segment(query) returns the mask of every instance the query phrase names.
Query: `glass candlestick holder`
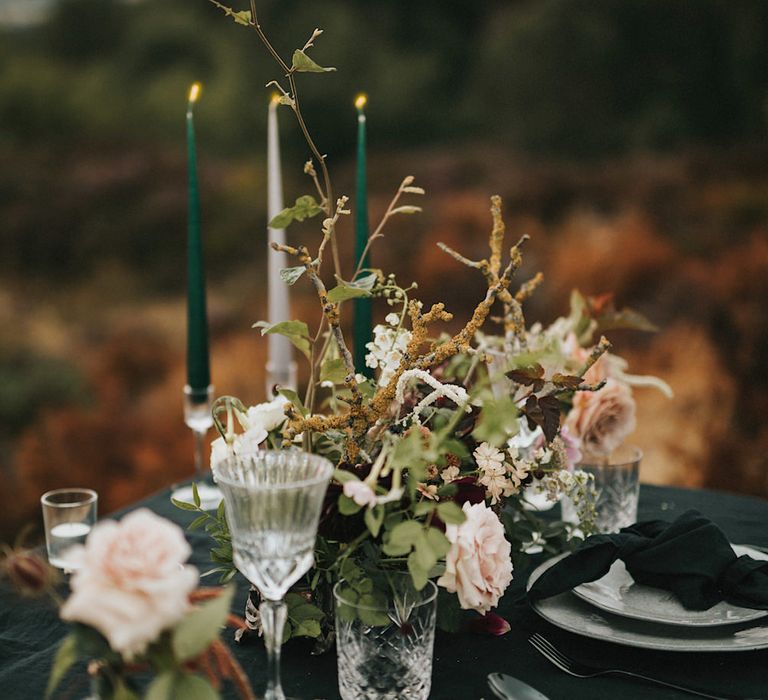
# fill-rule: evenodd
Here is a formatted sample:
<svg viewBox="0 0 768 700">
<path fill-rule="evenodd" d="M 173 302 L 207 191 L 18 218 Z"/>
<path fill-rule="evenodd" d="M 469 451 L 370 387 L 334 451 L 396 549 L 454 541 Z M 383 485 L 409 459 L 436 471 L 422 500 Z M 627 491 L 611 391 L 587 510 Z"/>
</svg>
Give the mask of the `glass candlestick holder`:
<svg viewBox="0 0 768 700">
<path fill-rule="evenodd" d="M 215 510 L 219 505 L 223 497 L 221 490 L 210 482 L 203 465 L 203 456 L 205 436 L 214 423 L 211 411 L 213 399 L 213 386 L 209 385 L 207 389 L 199 390 L 186 385 L 184 389 L 184 409 L 185 423 L 192 431 L 195 439 L 194 448 L 194 460 L 195 472 L 194 481 L 200 500 L 200 507 L 205 510 Z M 171 495 L 172 499 L 190 503 L 194 500 L 192 484 L 176 488 Z"/>
</svg>

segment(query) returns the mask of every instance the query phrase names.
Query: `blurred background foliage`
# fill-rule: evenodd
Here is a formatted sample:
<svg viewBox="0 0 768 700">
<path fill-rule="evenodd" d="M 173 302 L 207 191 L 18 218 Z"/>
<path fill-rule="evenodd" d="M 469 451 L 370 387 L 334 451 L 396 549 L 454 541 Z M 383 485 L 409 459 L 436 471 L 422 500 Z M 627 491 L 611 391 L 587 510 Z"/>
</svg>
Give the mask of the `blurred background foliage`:
<svg viewBox="0 0 768 700">
<path fill-rule="evenodd" d="M 547 320 L 564 310 L 571 285 L 598 294 L 615 288 L 619 303 L 637 306 L 666 328 L 658 337 L 618 339 L 639 372 L 659 372 L 679 390 L 673 405 L 642 398 L 640 439 L 646 439 L 646 479 L 767 494 L 768 434 L 760 418 L 768 413 L 768 317 L 763 308 L 768 292 L 768 147 L 768 3 L 756 0 L 390 0 L 259 0 L 261 22 L 283 57 L 302 44 L 317 25 L 325 30 L 312 55 L 338 72 L 299 77 L 303 108 L 322 152 L 328 153 L 337 191 L 353 194 L 354 95 L 369 93 L 371 217 L 375 220 L 402 176 L 413 173 L 428 190 L 424 216 L 399 223 L 374 261 L 420 283 L 425 301 L 444 298 L 461 319 L 473 306 L 482 281 L 445 284 L 463 274 L 433 246 L 438 239 L 479 258 L 484 251 L 488 194 L 503 194 L 512 234 L 532 233 L 528 272 L 543 268 L 549 281 L 529 313 Z M 250 402 L 263 399 L 263 345 L 248 329 L 264 312 L 266 82 L 280 76 L 253 33 L 233 23 L 205 0 L 49 0 L 40 22 L 11 22 L 30 0 L 0 0 L 0 136 L 0 469 L 20 495 L 0 517 L 0 532 L 34 517 L 34 502 L 43 489 L 76 481 L 98 487 L 108 509 L 189 473 L 189 436 L 181 423 L 180 394 L 183 381 L 185 201 L 184 110 L 189 83 L 202 80 L 205 92 L 196 110 L 210 296 L 214 379 L 220 392 L 240 392 Z M 280 113 L 287 201 L 304 192 L 305 146 L 287 110 Z M 314 318 L 313 299 L 296 286 L 294 316 Z M 311 242 L 316 232 L 307 225 L 290 235 Z"/>
</svg>

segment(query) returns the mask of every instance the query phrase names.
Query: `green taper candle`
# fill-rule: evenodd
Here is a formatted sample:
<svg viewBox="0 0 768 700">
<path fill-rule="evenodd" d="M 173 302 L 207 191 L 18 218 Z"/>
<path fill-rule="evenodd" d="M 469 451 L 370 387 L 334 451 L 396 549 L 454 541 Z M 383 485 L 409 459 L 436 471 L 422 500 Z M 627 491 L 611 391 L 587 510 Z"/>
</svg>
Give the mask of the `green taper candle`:
<svg viewBox="0 0 768 700">
<path fill-rule="evenodd" d="M 210 381 L 205 283 L 203 255 L 200 225 L 200 210 L 193 110 L 201 91 L 201 85 L 196 82 L 190 88 L 186 115 L 188 166 L 188 234 L 187 257 L 187 279 L 188 285 L 187 382 L 191 390 L 191 396 L 193 400 L 199 397 L 201 402 L 207 400 L 207 392 Z"/>
<path fill-rule="evenodd" d="M 356 97 L 355 105 L 357 112 L 357 158 L 355 214 L 355 264 L 360 263 L 360 268 L 368 268 L 370 264 L 369 256 L 366 252 L 369 234 L 366 161 L 366 119 L 364 108 L 368 98 L 364 95 Z M 354 359 L 356 370 L 368 377 L 373 377 L 373 370 L 365 365 L 366 345 L 372 338 L 372 312 L 371 299 L 367 297 L 358 297 L 353 300 L 354 316 Z"/>
</svg>

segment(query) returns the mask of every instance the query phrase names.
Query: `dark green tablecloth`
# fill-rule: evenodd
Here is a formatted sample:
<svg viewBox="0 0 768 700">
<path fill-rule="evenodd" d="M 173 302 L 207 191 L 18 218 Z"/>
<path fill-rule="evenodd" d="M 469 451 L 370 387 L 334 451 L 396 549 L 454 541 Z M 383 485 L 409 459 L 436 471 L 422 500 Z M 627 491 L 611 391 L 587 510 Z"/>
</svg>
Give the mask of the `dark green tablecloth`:
<svg viewBox="0 0 768 700">
<path fill-rule="evenodd" d="M 543 621 L 523 603 L 515 603 L 530 571 L 541 560 L 537 558 L 515 572 L 515 580 L 498 611 L 511 622 L 512 631 L 500 638 L 467 633 L 452 635 L 437 633 L 431 698 L 438 700 L 491 699 L 486 683 L 487 673 L 498 671 L 509 673 L 530 683 L 554 700 L 594 700 L 605 698 L 632 700 L 688 698 L 692 696 L 627 679 L 609 678 L 582 680 L 565 675 L 547 662 L 525 641 L 534 630 L 543 633 L 554 643 L 583 661 L 594 661 L 652 673 L 671 682 L 693 684 L 712 693 L 748 698 L 768 697 L 768 650 L 722 654 L 657 652 L 617 646 L 564 632 Z M 0 698 L 7 700 L 42 698 L 55 647 L 67 629 L 58 620 L 53 609 L 34 602 L 22 602 L 5 588 L 0 590 Z M 659 518 L 671 519 L 689 508 L 697 508 L 721 526 L 732 542 L 768 546 L 768 502 L 718 493 L 642 486 L 639 519 Z M 285 646 L 283 657 L 285 691 L 307 698 L 337 698 L 335 653 L 312 658 L 307 645 L 297 640 Z M 236 647 L 236 656 L 252 677 L 257 692 L 263 688 L 265 656 L 259 641 Z M 171 507 L 167 491 L 139 503 L 183 525 L 190 521 L 188 515 Z M 193 561 L 202 571 L 210 566 L 207 556 L 209 541 L 204 534 L 192 533 L 188 536 L 194 549 Z M 241 582 L 232 611 L 241 614 L 246 594 L 246 585 Z M 88 695 L 84 687 L 76 698 Z"/>
</svg>

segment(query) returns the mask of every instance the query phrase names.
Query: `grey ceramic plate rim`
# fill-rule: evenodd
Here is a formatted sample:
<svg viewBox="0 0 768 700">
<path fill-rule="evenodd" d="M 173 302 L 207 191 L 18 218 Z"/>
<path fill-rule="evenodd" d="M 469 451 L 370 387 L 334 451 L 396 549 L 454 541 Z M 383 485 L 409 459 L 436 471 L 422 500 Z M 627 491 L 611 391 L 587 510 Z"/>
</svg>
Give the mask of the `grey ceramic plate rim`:
<svg viewBox="0 0 768 700">
<path fill-rule="evenodd" d="M 619 616 L 663 624 L 693 627 L 707 627 L 734 624 L 756 620 L 768 615 L 768 610 L 758 610 L 740 607 L 723 602 L 706 611 L 689 611 L 682 607 L 670 593 L 649 587 L 633 584 L 638 596 L 642 598 L 642 606 L 632 606 L 632 599 L 621 599 L 618 592 L 614 598 L 595 589 L 594 584 L 608 586 L 614 590 L 624 581 L 631 582 L 631 578 L 624 568 L 623 562 L 618 561 L 613 564 L 610 572 L 597 581 L 575 587 L 572 592 L 580 598 L 601 609 Z M 768 554 L 745 545 L 732 545 L 736 554 L 740 556 L 745 554 L 759 560 L 768 560 Z"/>
<path fill-rule="evenodd" d="M 703 627 L 684 627 L 653 623 L 615 615 L 600 610 L 578 598 L 569 591 L 555 596 L 532 603 L 532 608 L 544 619 L 556 626 L 579 635 L 626 646 L 666 651 L 689 652 L 730 652 L 747 651 L 768 648 L 768 627 L 751 622 L 727 626 Z M 528 590 L 544 571 L 565 557 L 567 553 L 555 557 L 543 563 L 532 572 L 527 585 Z"/>
</svg>

